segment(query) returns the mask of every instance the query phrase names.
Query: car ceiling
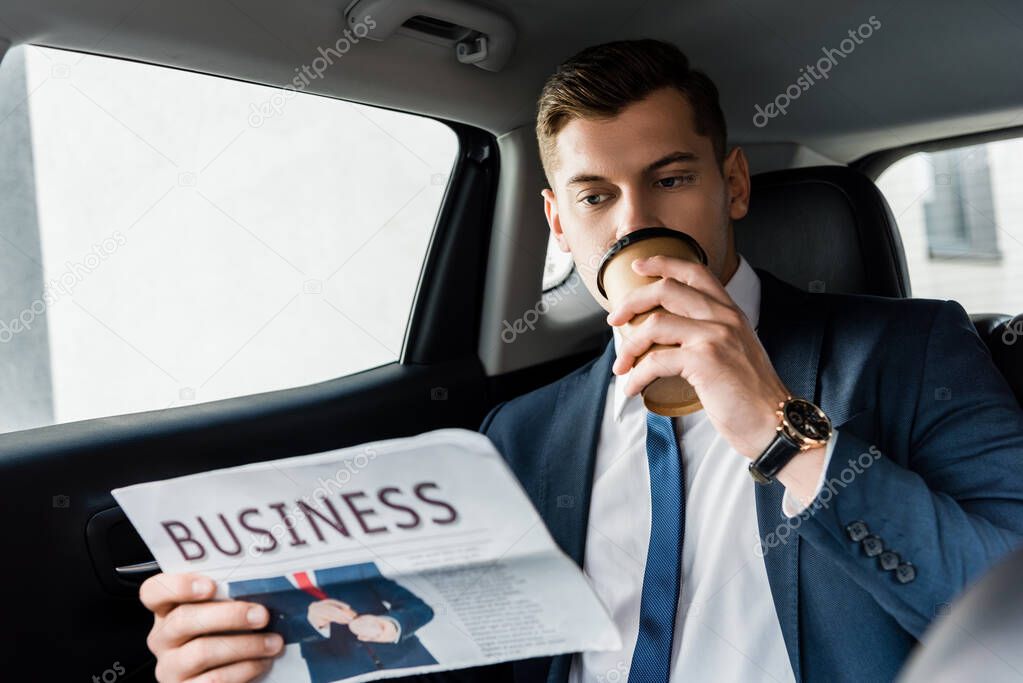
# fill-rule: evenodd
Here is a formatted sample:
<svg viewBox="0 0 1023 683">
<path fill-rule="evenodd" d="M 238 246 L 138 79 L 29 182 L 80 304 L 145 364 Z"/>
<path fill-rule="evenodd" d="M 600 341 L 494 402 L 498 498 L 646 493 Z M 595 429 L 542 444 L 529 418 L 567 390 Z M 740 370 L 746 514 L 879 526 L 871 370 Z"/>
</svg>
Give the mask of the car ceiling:
<svg viewBox="0 0 1023 683">
<path fill-rule="evenodd" d="M 841 163 L 875 151 L 933 139 L 1023 125 L 1023 4 L 1009 0 L 843 3 L 697 0 L 632 2 L 586 1 L 536 2 L 481 2 L 509 17 L 518 29 L 516 48 L 507 66 L 497 74 L 457 62 L 451 49 L 398 34 L 381 43 L 363 40 L 309 87 L 308 91 L 466 122 L 499 134 L 521 126 L 531 126 L 538 89 L 559 61 L 586 45 L 622 38 L 651 37 L 674 41 L 718 83 L 733 143 L 797 142 Z M 348 0 L 173 0 L 0 0 L 0 34 L 12 40 L 130 58 L 281 86 L 342 34 L 342 13 Z M 753 124 L 754 106 L 768 104 L 799 77 L 801 68 L 821 58 L 823 48 L 833 48 L 873 15 L 881 27 L 796 100 L 784 115 L 759 128 Z"/>
</svg>

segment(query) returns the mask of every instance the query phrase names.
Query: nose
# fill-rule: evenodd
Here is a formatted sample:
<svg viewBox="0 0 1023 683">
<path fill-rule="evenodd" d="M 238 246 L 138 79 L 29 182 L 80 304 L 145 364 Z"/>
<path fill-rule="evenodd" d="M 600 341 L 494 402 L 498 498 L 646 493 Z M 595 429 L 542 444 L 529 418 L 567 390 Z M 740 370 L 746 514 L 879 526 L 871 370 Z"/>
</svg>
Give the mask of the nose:
<svg viewBox="0 0 1023 683">
<path fill-rule="evenodd" d="M 634 191 L 624 191 L 618 203 L 619 213 L 615 235 L 616 241 L 637 230 L 648 227 L 666 227 L 653 209 L 652 203 L 643 197 L 642 193 Z"/>
</svg>

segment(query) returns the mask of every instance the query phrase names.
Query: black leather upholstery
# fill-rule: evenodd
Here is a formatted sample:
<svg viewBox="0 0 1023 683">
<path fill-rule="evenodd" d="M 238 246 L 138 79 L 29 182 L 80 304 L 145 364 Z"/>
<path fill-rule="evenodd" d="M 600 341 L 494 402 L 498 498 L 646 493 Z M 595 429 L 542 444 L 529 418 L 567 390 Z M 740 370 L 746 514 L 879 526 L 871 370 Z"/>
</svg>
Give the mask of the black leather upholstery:
<svg viewBox="0 0 1023 683">
<path fill-rule="evenodd" d="M 993 360 L 1007 380 L 1021 406 L 1023 406 L 1023 313 L 1014 318 L 1004 314 L 972 314 L 971 318 L 979 334 L 989 348 Z"/>
<path fill-rule="evenodd" d="M 904 253 L 896 224 L 886 200 L 871 180 L 851 168 L 840 166 L 822 166 L 764 173 L 753 176 L 749 214 L 735 225 L 737 250 L 753 265 L 763 268 L 803 290 L 904 297 L 911 295 Z M 988 346 L 994 361 L 1009 383 L 1019 402 L 1023 406 L 1023 314 L 1014 318 L 1005 314 L 978 314 L 971 316 L 978 333 Z"/>
<path fill-rule="evenodd" d="M 886 200 L 871 180 L 859 172 L 845 166 L 821 166 L 763 173 L 753 177 L 750 208 L 747 216 L 735 224 L 737 250 L 751 263 L 804 290 L 902 297 L 910 297 L 910 285 L 901 241 L 896 224 Z"/>
</svg>

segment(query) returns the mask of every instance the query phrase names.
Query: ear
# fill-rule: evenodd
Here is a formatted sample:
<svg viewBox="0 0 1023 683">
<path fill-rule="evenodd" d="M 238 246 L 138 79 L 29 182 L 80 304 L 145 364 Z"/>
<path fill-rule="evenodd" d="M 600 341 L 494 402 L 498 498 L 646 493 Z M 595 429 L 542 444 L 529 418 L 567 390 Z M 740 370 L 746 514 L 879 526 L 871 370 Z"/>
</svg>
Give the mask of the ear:
<svg viewBox="0 0 1023 683">
<path fill-rule="evenodd" d="M 750 180 L 748 162 L 741 147 L 735 147 L 725 158 L 722 169 L 728 196 L 729 215 L 732 220 L 739 220 L 747 214 L 749 206 L 750 190 Z"/>
<path fill-rule="evenodd" d="M 558 244 L 561 251 L 569 254 L 571 250 L 561 226 L 556 196 L 551 188 L 546 188 L 540 193 L 544 199 L 544 209 L 546 218 L 550 228 Z"/>
</svg>

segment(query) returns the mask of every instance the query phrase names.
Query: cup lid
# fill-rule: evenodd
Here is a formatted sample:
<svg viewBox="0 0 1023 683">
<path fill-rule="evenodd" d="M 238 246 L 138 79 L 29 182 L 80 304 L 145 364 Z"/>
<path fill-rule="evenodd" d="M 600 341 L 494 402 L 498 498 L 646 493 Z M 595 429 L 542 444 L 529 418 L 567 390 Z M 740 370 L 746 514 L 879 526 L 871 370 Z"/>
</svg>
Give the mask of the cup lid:
<svg viewBox="0 0 1023 683">
<path fill-rule="evenodd" d="M 642 240 L 657 237 L 667 237 L 679 239 L 688 243 L 696 254 L 701 264 L 706 266 L 708 261 L 705 251 L 694 238 L 685 233 L 665 227 L 648 227 L 634 231 L 624 236 L 613 244 L 604 255 L 598 267 L 596 283 L 599 292 L 604 298 L 608 298 L 603 285 L 603 275 L 606 267 L 610 261 L 616 254 L 627 246 Z"/>
</svg>

